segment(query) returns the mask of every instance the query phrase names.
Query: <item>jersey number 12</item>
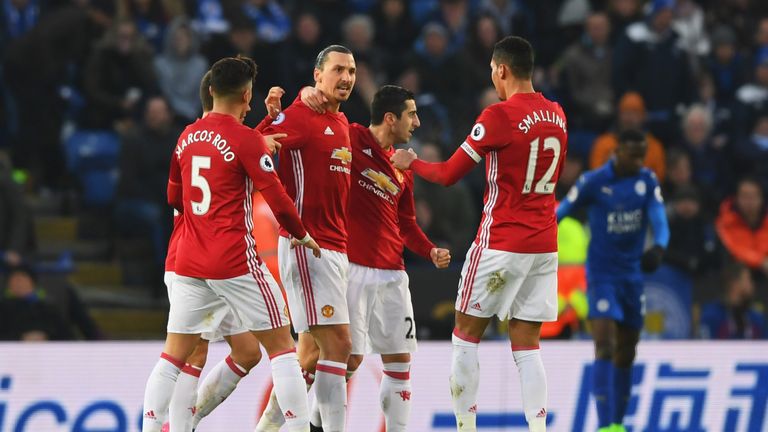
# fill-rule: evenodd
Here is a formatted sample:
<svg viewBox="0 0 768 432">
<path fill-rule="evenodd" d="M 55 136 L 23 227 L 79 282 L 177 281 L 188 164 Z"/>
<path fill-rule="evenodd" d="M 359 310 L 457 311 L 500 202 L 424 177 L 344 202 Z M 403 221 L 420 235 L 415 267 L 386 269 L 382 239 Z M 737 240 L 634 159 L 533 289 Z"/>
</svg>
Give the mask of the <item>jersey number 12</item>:
<svg viewBox="0 0 768 432">
<path fill-rule="evenodd" d="M 555 182 L 550 181 L 555 173 L 561 153 L 561 145 L 559 140 L 555 137 L 548 137 L 543 140 L 543 151 L 549 150 L 553 150 L 553 157 L 548 169 L 535 185 L 533 192 L 539 194 L 553 194 L 555 187 Z M 536 137 L 530 144 L 530 150 L 526 173 L 525 184 L 524 182 L 522 194 L 530 194 L 533 183 L 539 155 L 539 144 L 540 138 Z"/>
</svg>

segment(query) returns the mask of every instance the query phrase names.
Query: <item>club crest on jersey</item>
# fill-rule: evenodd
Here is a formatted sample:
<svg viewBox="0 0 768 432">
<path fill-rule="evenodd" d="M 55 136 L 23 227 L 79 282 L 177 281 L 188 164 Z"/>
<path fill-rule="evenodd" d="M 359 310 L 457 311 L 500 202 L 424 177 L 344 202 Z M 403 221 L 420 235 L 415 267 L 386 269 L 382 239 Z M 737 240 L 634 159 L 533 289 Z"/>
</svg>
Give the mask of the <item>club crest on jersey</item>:
<svg viewBox="0 0 768 432">
<path fill-rule="evenodd" d="M 284 121 L 286 117 L 284 113 L 285 112 L 280 112 L 275 118 L 271 124 L 274 125 L 278 125 L 284 122 Z"/>
<path fill-rule="evenodd" d="M 478 124 L 475 124 L 471 131 L 470 136 L 471 136 L 473 140 L 478 141 L 482 139 L 485 134 L 485 130 L 484 126 L 480 123 L 476 123 Z"/>
<path fill-rule="evenodd" d="M 349 147 L 343 147 L 336 149 L 334 149 L 330 158 L 340 160 L 344 165 L 349 164 L 352 160 L 352 154 L 348 148 Z"/>
<path fill-rule="evenodd" d="M 330 305 L 326 305 L 322 307 L 321 312 L 323 316 L 327 318 L 331 318 L 334 315 L 335 311 L 334 307 Z"/>
<path fill-rule="evenodd" d="M 640 196 L 645 196 L 647 191 L 645 182 L 642 180 L 638 180 L 635 184 L 634 188 L 636 193 Z"/>
<path fill-rule="evenodd" d="M 389 193 L 392 195 L 396 195 L 400 192 L 400 188 L 393 182 L 391 178 L 382 172 L 376 171 L 370 168 L 366 168 L 362 173 L 362 175 L 371 181 L 375 186 L 381 190 Z"/>
<path fill-rule="evenodd" d="M 271 158 L 270 156 L 265 154 L 261 157 L 260 162 L 260 166 L 263 171 L 268 172 L 273 172 L 274 170 L 274 163 Z"/>
</svg>

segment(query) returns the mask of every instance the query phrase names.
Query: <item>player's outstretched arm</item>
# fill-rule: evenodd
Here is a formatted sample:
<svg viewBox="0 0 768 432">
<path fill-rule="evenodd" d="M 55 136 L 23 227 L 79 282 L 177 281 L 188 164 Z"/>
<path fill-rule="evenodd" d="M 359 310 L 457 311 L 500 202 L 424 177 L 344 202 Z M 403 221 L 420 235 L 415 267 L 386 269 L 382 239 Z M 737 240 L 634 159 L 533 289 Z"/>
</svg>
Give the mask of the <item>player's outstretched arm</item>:
<svg viewBox="0 0 768 432">
<path fill-rule="evenodd" d="M 172 154 L 169 175 L 169 179 L 167 187 L 167 196 L 168 204 L 181 213 L 183 213 L 183 197 L 181 179 L 181 174 L 177 156 Z"/>
<path fill-rule="evenodd" d="M 401 149 L 397 150 L 391 158 L 393 165 L 397 168 L 403 170 L 411 169 L 419 176 L 431 182 L 447 186 L 452 185 L 469 173 L 476 165 L 476 161 L 466 153 L 466 151 L 460 148 L 451 157 L 448 161 L 436 163 L 426 162 L 418 159 L 412 148 L 407 151 Z"/>
</svg>

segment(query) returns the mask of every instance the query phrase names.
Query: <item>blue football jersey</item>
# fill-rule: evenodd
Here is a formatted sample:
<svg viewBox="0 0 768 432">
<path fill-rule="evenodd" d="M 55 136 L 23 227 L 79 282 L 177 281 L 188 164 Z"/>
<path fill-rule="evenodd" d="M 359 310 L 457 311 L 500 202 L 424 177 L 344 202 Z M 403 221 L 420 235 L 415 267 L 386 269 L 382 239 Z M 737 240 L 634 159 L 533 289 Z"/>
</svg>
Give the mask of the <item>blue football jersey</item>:
<svg viewBox="0 0 768 432">
<path fill-rule="evenodd" d="M 612 160 L 599 168 L 583 174 L 559 206 L 557 212 L 558 221 L 579 206 L 588 206 L 588 220 L 591 236 L 587 259 L 587 271 L 590 278 L 599 277 L 609 277 L 639 273 L 641 257 L 644 249 L 647 229 L 650 222 L 653 230 L 655 244 L 666 248 L 669 238 L 669 231 L 664 208 L 662 195 L 657 179 L 651 170 L 644 168 L 635 176 L 627 177 L 616 176 Z"/>
</svg>

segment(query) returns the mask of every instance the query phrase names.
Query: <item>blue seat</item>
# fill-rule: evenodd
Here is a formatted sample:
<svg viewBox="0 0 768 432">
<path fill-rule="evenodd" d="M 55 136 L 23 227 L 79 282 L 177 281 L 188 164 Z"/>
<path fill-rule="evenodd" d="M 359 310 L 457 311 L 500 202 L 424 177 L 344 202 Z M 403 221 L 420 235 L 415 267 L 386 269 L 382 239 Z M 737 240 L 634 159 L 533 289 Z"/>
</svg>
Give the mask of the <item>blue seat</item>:
<svg viewBox="0 0 768 432">
<path fill-rule="evenodd" d="M 120 148 L 120 141 L 118 135 L 112 131 L 98 130 L 82 130 L 74 133 L 65 143 L 65 152 L 68 169 L 79 181 L 82 188 L 84 204 L 92 206 L 102 206 L 110 204 L 113 200 L 118 178 L 118 168 Z"/>
</svg>

